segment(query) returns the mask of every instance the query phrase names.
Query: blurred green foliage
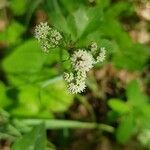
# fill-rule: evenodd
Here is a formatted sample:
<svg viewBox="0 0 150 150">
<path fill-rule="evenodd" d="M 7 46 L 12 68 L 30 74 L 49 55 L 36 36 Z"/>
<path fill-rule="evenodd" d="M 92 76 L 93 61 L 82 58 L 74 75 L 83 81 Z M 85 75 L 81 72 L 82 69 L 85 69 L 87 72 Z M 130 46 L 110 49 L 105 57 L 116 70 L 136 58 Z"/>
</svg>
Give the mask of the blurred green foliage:
<svg viewBox="0 0 150 150">
<path fill-rule="evenodd" d="M 38 44 L 33 38 L 32 31 L 32 22 L 35 16 L 36 10 L 41 9 L 47 14 L 49 23 L 54 26 L 63 33 L 66 41 L 70 41 L 80 47 L 87 47 L 91 41 L 96 41 L 101 46 L 106 48 L 108 52 L 108 55 L 106 63 L 112 63 L 117 69 L 125 69 L 129 71 L 142 72 L 148 65 L 148 60 L 150 56 L 149 50 L 149 46 L 133 42 L 126 31 L 124 30 L 121 22 L 120 21 L 121 17 L 126 16 L 131 17 L 134 13 L 134 8 L 131 1 L 121 1 L 114 3 L 109 0 L 98 0 L 96 2 L 91 3 L 85 0 L 80 0 L 76 1 L 70 0 L 39 0 L 35 1 L 29 0 L 10 0 L 7 7 L 9 8 L 11 18 L 5 30 L 0 33 L 0 42 L 6 43 L 6 48 L 2 50 L 4 54 L 3 54 L 0 67 L 1 75 L 5 80 L 0 81 L 0 107 L 8 112 L 11 117 L 30 118 L 55 118 L 54 113 L 66 112 L 73 102 L 75 96 L 69 94 L 66 89 L 66 85 L 62 79 L 62 71 L 68 68 L 68 64 L 62 63 L 64 64 L 59 63 L 62 59 L 60 56 L 60 49 L 53 49 L 50 53 L 46 55 L 42 53 Z M 120 143 L 125 143 L 134 135 L 143 129 L 150 129 L 150 105 L 148 101 L 148 96 L 142 93 L 139 82 L 137 81 L 133 81 L 125 88 L 127 100 L 123 101 L 120 97 L 111 98 L 108 102 L 108 106 L 111 108 L 110 113 L 113 114 L 114 122 L 119 118 L 118 126 L 115 133 L 117 141 Z M 13 145 L 12 150 L 46 149 L 46 139 L 45 128 L 43 125 L 39 125 L 20 139 Z M 18 131 L 8 120 L 6 123 L 2 117 L 2 123 L 0 125 L 0 134 L 2 131 L 1 137 L 5 137 L 14 136 L 18 138 L 23 130 Z M 63 60 L 67 58 L 67 53 L 63 53 Z M 5 132 L 8 136 L 3 136 Z"/>
</svg>

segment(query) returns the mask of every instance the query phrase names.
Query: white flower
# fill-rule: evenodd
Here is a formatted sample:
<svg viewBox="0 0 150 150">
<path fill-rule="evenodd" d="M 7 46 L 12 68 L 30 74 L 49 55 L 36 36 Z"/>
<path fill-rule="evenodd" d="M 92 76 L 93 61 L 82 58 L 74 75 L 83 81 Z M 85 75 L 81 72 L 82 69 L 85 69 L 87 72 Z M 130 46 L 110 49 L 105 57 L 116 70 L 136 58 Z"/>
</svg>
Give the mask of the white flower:
<svg viewBox="0 0 150 150">
<path fill-rule="evenodd" d="M 36 26 L 35 31 L 35 38 L 39 39 L 37 40 L 39 41 L 43 39 L 46 39 L 49 33 L 49 31 L 52 29 L 48 26 L 47 22 L 43 23 L 42 21 L 40 24 Z"/>
<path fill-rule="evenodd" d="M 85 84 L 86 74 L 85 72 L 81 72 L 77 71 L 78 72 L 74 72 L 74 74 L 72 73 L 66 73 L 65 71 L 64 76 L 64 80 L 67 82 L 68 86 L 67 84 L 68 88 L 68 91 L 73 94 L 79 93 L 84 91 L 82 90 L 84 90 L 86 86 Z"/>
<path fill-rule="evenodd" d="M 71 58 L 71 62 L 74 69 L 74 70 L 84 72 L 89 71 L 93 66 L 94 60 L 92 55 L 90 55 L 92 54 L 84 50 L 77 50 L 79 51 L 75 51 Z"/>
<path fill-rule="evenodd" d="M 84 91 L 86 86 L 85 83 L 86 82 L 81 82 L 77 84 L 78 83 L 72 83 L 74 82 L 68 84 L 68 89 L 70 93 L 75 94 L 80 93 Z"/>
<path fill-rule="evenodd" d="M 70 82 L 73 80 L 74 80 L 74 77 L 73 73 L 67 73 L 65 71 L 63 76 L 65 81 L 69 83 Z"/>
<path fill-rule="evenodd" d="M 106 54 L 106 50 L 103 46 L 100 50 L 100 52 L 96 59 L 96 62 L 94 63 L 103 62 L 105 60 Z"/>
<path fill-rule="evenodd" d="M 76 76 L 76 81 L 77 83 L 85 81 L 87 76 L 86 73 L 86 72 L 77 71 Z"/>
<path fill-rule="evenodd" d="M 92 53 L 95 53 L 96 52 L 98 47 L 96 42 L 92 42 L 90 48 Z"/>
<path fill-rule="evenodd" d="M 62 35 L 55 29 L 53 29 L 49 27 L 47 22 L 43 23 L 41 22 L 40 24 L 36 26 L 35 31 L 35 38 L 38 39 L 39 42 L 43 51 L 43 52 L 48 53 L 50 48 L 54 48 L 60 45 L 60 40 L 62 39 Z"/>
<path fill-rule="evenodd" d="M 46 39 L 45 41 L 41 41 L 41 48 L 44 53 L 48 53 L 49 51 L 50 45 L 48 41 Z"/>
<path fill-rule="evenodd" d="M 51 31 L 50 40 L 53 45 L 58 45 L 61 39 L 62 39 L 62 35 L 56 30 L 54 29 L 52 30 Z"/>
</svg>

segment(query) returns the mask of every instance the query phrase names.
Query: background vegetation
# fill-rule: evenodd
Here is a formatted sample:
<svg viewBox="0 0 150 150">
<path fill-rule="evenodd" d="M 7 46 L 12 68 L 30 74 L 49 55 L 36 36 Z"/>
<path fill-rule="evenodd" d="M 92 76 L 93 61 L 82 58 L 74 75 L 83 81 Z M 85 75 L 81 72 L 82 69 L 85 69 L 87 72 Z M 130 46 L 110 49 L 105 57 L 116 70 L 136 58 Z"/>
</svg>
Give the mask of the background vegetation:
<svg viewBox="0 0 150 150">
<path fill-rule="evenodd" d="M 76 1 L 72 0 L 0 0 L 0 150 L 44 150 L 67 149 L 72 150 L 76 149 L 83 150 L 139 150 L 150 149 L 150 105 L 149 96 L 150 92 L 149 88 L 150 80 L 149 62 L 150 50 L 150 0 L 80 0 Z M 33 36 L 35 25 L 46 20 L 53 26 L 63 33 L 67 40 L 75 42 L 78 47 L 85 47 L 93 40 L 101 46 L 106 48 L 107 52 L 107 56 L 106 60 L 103 64 L 99 64 L 89 73 L 87 81 L 88 87 L 83 94 L 73 95 L 68 93 L 65 83 L 62 78 L 63 71 L 68 67 L 67 63 L 61 61 L 67 59 L 67 54 L 61 49 L 54 49 L 48 54 L 42 53 L 38 43 Z"/>
</svg>

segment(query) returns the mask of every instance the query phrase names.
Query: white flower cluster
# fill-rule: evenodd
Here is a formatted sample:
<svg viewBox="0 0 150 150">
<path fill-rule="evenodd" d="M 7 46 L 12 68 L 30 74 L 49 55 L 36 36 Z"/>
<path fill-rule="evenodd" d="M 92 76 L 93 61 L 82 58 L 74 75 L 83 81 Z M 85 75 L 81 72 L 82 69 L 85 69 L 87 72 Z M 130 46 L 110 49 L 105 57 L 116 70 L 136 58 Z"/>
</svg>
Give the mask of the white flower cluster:
<svg viewBox="0 0 150 150">
<path fill-rule="evenodd" d="M 69 92 L 74 94 L 83 92 L 86 87 L 86 75 L 88 71 L 92 68 L 93 68 L 93 65 L 99 62 L 103 62 L 106 56 L 106 52 L 105 48 L 101 47 L 99 52 L 97 44 L 96 42 L 92 42 L 91 46 L 90 47 L 90 51 L 88 51 L 81 49 L 78 50 L 73 53 L 70 59 L 71 59 L 71 63 L 73 71 L 74 72 L 68 73 L 64 73 L 64 79 L 68 84 L 68 88 Z"/>
<path fill-rule="evenodd" d="M 40 43 L 41 47 L 44 53 L 45 51 L 46 53 L 50 51 L 49 50 L 50 48 L 54 48 L 58 46 L 59 46 L 60 42 L 62 38 L 62 35 L 55 29 L 50 28 L 47 22 L 43 23 L 42 21 L 40 24 L 36 26 L 35 31 L 35 37 Z"/>
<path fill-rule="evenodd" d="M 100 47 L 100 51 L 96 59 L 96 63 L 101 62 L 103 62 L 105 59 L 106 55 L 106 51 L 105 47 L 102 47 L 101 49 Z"/>
<path fill-rule="evenodd" d="M 84 72 L 76 71 L 78 72 L 74 72 L 74 74 L 72 73 L 66 73 L 65 71 L 64 75 L 64 79 L 68 84 L 68 86 L 67 86 L 70 93 L 75 94 L 82 92 L 83 92 L 86 86 L 85 81 L 86 77 L 86 73 Z"/>
<path fill-rule="evenodd" d="M 91 52 L 94 53 L 97 51 L 98 47 L 96 42 L 92 42 L 90 46 Z"/>
<path fill-rule="evenodd" d="M 74 70 L 78 71 L 85 72 L 89 71 L 93 66 L 94 59 L 92 55 L 90 55 L 92 54 L 84 50 L 77 50 L 79 51 L 75 51 L 71 58 L 71 62 L 74 69 Z"/>
<path fill-rule="evenodd" d="M 40 41 L 47 38 L 48 34 L 50 33 L 48 32 L 52 29 L 48 26 L 47 22 L 43 23 L 42 21 L 40 24 L 36 26 L 35 31 L 35 38 L 39 39 L 37 40 Z"/>
</svg>

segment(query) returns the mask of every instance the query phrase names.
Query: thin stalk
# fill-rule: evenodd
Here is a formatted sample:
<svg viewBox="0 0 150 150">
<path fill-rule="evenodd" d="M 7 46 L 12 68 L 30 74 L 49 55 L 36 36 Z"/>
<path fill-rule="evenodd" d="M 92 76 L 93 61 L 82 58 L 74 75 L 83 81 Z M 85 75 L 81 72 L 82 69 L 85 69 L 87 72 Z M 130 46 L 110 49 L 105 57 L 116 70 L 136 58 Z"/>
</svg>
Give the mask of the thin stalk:
<svg viewBox="0 0 150 150">
<path fill-rule="evenodd" d="M 55 120 L 38 119 L 20 119 L 20 123 L 21 122 L 26 125 L 30 125 L 28 126 L 33 125 L 31 126 L 36 125 L 37 125 L 43 122 L 44 122 L 47 129 L 62 129 L 67 128 L 74 129 L 78 128 L 83 129 L 99 129 L 104 131 L 111 132 L 111 134 L 114 130 L 115 129 L 111 126 L 105 124 L 101 124 L 86 122 L 75 121 L 69 120 L 57 120 L 53 119 Z"/>
</svg>

